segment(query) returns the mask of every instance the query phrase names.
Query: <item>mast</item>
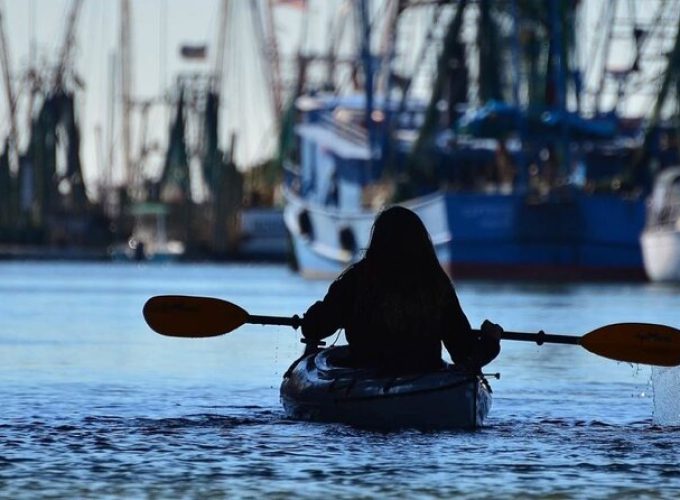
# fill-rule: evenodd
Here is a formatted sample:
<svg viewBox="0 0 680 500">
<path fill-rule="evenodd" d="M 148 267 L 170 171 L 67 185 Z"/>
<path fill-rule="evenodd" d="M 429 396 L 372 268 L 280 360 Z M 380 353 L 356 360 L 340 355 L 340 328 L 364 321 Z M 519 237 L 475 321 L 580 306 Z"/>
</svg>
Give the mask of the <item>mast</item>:
<svg viewBox="0 0 680 500">
<path fill-rule="evenodd" d="M 117 70 L 117 55 L 113 52 L 109 54 L 109 63 L 108 74 L 109 78 L 108 85 L 108 106 L 107 110 L 108 116 L 108 121 L 106 131 L 106 143 L 107 149 L 106 153 L 104 178 L 105 206 L 108 213 L 113 214 L 112 204 L 113 170 L 114 148 L 115 102 L 115 97 Z"/>
<path fill-rule="evenodd" d="M 265 67 L 265 76 L 268 82 L 271 95 L 272 111 L 277 125 L 279 127 L 282 108 L 280 78 L 278 64 L 278 58 L 275 54 L 276 44 L 273 40 L 275 38 L 273 34 L 273 21 L 269 15 L 267 21 L 269 25 L 270 34 L 266 34 L 263 25 L 262 15 L 259 8 L 256 0 L 251 0 L 251 7 L 252 17 L 256 38 L 259 43 L 262 56 L 266 62 Z M 269 2 L 267 11 L 271 9 Z"/>
<path fill-rule="evenodd" d="M 275 119 L 278 124 L 283 108 L 281 76 L 278 42 L 275 33 L 275 29 L 273 15 L 273 0 L 269 0 L 267 9 L 265 9 L 265 20 L 267 28 L 267 44 L 269 59 L 271 67 L 272 79 L 273 86 L 272 90 L 276 112 Z"/>
<path fill-rule="evenodd" d="M 503 101 L 501 78 L 500 72 L 501 68 L 501 59 L 499 54 L 500 48 L 498 38 L 498 27 L 492 12 L 492 4 L 491 0 L 480 0 L 478 6 L 479 14 L 477 36 L 479 76 L 479 101 L 483 105 L 492 100 L 496 100 Z M 462 7 L 463 3 L 459 2 L 458 8 Z"/>
<path fill-rule="evenodd" d="M 415 170 L 422 166 L 419 157 L 425 150 L 436 128 L 439 115 L 438 104 L 444 93 L 444 89 L 447 77 L 447 68 L 459 41 L 464 19 L 464 13 L 468 4 L 468 0 L 460 0 L 456 7 L 456 11 L 449 24 L 443 42 L 443 47 L 437 59 L 436 76 L 432 86 L 432 92 L 419 133 L 411 154 L 411 169 Z"/>
<path fill-rule="evenodd" d="M 33 110 L 34 104 L 39 88 L 40 81 L 36 67 L 36 53 L 35 20 L 36 0 L 30 0 L 29 7 L 29 69 L 27 77 L 27 82 L 29 87 L 29 91 L 26 106 L 26 125 L 29 130 L 32 125 Z"/>
<path fill-rule="evenodd" d="M 221 92 L 224 69 L 224 59 L 226 40 L 229 0 L 222 0 L 221 2 L 219 23 L 218 28 L 218 37 L 214 73 L 213 92 L 219 95 Z"/>
<path fill-rule="evenodd" d="M 601 111 L 603 92 L 605 83 L 606 69 L 606 64 L 609 57 L 612 38 L 612 32 L 614 25 L 614 20 L 616 16 L 617 0 L 609 0 L 607 6 L 608 10 L 607 15 L 607 23 L 605 39 L 605 44 L 603 50 L 602 63 L 600 71 L 596 94 L 595 112 L 599 114 Z"/>
<path fill-rule="evenodd" d="M 132 74 L 131 33 L 130 29 L 131 21 L 130 3 L 129 0 L 121 0 L 120 5 L 120 53 L 122 113 L 122 133 L 121 140 L 123 171 L 123 186 L 127 186 L 128 190 L 132 192 L 136 190 L 136 177 L 131 170 L 131 135 L 130 124 L 132 103 L 131 102 L 131 94 Z"/>
<path fill-rule="evenodd" d="M 9 141 L 9 166 L 10 170 L 16 172 L 18 168 L 18 135 L 16 117 L 16 97 L 12 83 L 12 75 L 10 57 L 10 52 L 4 26 L 4 15 L 2 11 L 2 7 L 0 7 L 0 58 L 2 59 L 3 77 L 5 88 L 5 94 L 9 116 L 9 123 L 10 127 L 8 139 Z"/>
<path fill-rule="evenodd" d="M 368 131 L 369 145 L 371 152 L 371 158 L 373 155 L 373 150 L 376 144 L 375 131 L 372 115 L 374 106 L 373 71 L 373 66 L 370 48 L 371 34 L 371 26 L 369 18 L 368 5 L 368 0 L 360 0 L 359 6 L 360 10 L 361 42 L 361 57 L 364 68 L 365 106 L 365 123 Z"/>
<path fill-rule="evenodd" d="M 380 54 L 383 60 L 382 65 L 384 69 L 379 75 L 379 81 L 377 85 L 379 92 L 385 95 L 385 109 L 387 112 L 392 80 L 392 62 L 394 58 L 396 49 L 396 37 L 397 27 L 401 6 L 401 0 L 389 0 L 386 6 L 386 27 L 383 33 L 380 45 Z"/>
<path fill-rule="evenodd" d="M 58 91 L 63 89 L 64 81 L 64 74 L 69 65 L 75 43 L 76 28 L 78 17 L 84 0 L 74 0 L 71 7 L 67 20 L 64 42 L 61 48 L 55 73 L 54 84 L 54 88 Z"/>
<path fill-rule="evenodd" d="M 517 0 L 512 0 L 511 6 L 512 26 L 511 52 L 513 73 L 512 86 L 512 97 L 515 106 L 520 107 L 520 77 L 521 73 L 520 50 L 519 19 L 519 14 Z"/>
<path fill-rule="evenodd" d="M 560 168 L 563 175 L 567 174 L 571 165 L 571 161 L 569 128 L 567 124 L 566 85 L 566 78 L 567 66 L 563 49 L 563 25 L 564 19 L 561 0 L 551 0 L 549 8 L 550 16 L 550 60 L 551 66 L 549 70 L 555 90 L 555 100 L 554 104 L 560 113 L 562 114 L 560 128 L 560 148 L 561 157 Z"/>
</svg>

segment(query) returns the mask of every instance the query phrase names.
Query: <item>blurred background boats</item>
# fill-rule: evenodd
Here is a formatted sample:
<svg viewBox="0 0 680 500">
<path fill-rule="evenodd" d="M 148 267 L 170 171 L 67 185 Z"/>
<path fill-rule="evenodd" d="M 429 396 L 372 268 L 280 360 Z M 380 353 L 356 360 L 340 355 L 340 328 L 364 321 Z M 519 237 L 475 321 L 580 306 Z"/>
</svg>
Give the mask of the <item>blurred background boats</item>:
<svg viewBox="0 0 680 500">
<path fill-rule="evenodd" d="M 387 2 L 381 10 L 368 2 L 355 2 L 356 44 L 351 87 L 342 94 L 330 78 L 303 88 L 294 106 L 297 119 L 286 161 L 286 224 L 291 233 L 299 270 L 306 276 L 332 276 L 360 256 L 368 241 L 370 222 L 383 203 L 398 202 L 416 209 L 428 227 L 442 262 L 453 277 L 555 279 L 641 279 L 645 277 L 639 239 L 645 221 L 645 200 L 655 174 L 678 161 L 678 118 L 667 122 L 662 116 L 677 116 L 677 100 L 672 97 L 678 78 L 678 5 L 663 1 L 642 11 L 615 1 L 602 3 L 594 41 L 582 36 L 585 3 L 554 0 L 546 2 Z M 645 92 L 645 81 L 653 88 L 652 113 L 625 115 L 627 101 Z M 421 8 L 428 8 L 429 20 L 418 41 L 413 25 Z M 619 67 L 611 66 L 616 46 L 625 53 Z M 426 80 L 426 98 L 420 97 L 412 88 Z M 330 51 L 324 61 L 337 59 Z"/>
<path fill-rule="evenodd" d="M 621 0 L 581 1 L 480 0 L 455 2 L 386 0 L 212 2 L 213 40 L 181 41 L 177 55 L 184 65 L 167 80 L 167 55 L 160 55 L 158 92 L 141 92 L 139 44 L 135 45 L 135 23 L 150 7 L 119 0 L 115 50 L 98 56 L 106 70 L 97 77 L 105 102 L 105 122 L 83 129 L 78 114 L 86 83 L 78 68 L 78 27 L 88 2 L 68 1 L 56 50 L 41 61 L 34 55 L 16 72 L 6 31 L 8 7 L 1 6 L 0 43 L 7 122 L 0 166 L 0 256 L 144 260 L 291 260 L 304 277 L 332 276 L 362 255 L 375 213 L 387 203 L 402 203 L 415 209 L 427 224 L 443 264 L 453 277 L 544 279 L 645 279 L 640 239 L 647 217 L 646 203 L 656 176 L 678 161 L 679 1 L 626 2 Z M 158 2 L 158 50 L 168 53 L 167 15 L 174 5 Z M 81 166 L 81 138 L 94 137 L 96 155 Z M 243 155 L 244 144 L 262 143 L 264 135 L 277 147 L 255 146 L 256 155 Z M 255 82 L 265 90 L 255 99 L 245 97 Z M 110 25 L 109 7 L 99 5 L 104 25 Z M 237 119 L 232 101 L 249 104 Z M 42 16 L 35 2 L 29 2 L 33 18 Z"/>
<path fill-rule="evenodd" d="M 4 31 L 7 7 L 0 6 L 2 17 L 1 46 L 6 112 L 10 119 L 0 163 L 0 256 L 7 258 L 33 258 L 43 253 L 53 258 L 85 258 L 156 261 L 188 259 L 285 259 L 288 246 L 284 231 L 271 231 L 272 215 L 283 230 L 281 211 L 272 202 L 273 183 L 262 183 L 264 167 L 250 163 L 248 173 L 236 167 L 234 153 L 238 136 L 234 131 L 227 134 L 221 127 L 226 65 L 233 65 L 235 55 L 227 51 L 229 29 L 237 25 L 231 14 L 250 15 L 254 24 L 261 21 L 259 4 L 232 6 L 225 0 L 214 3 L 217 11 L 214 42 L 181 42 L 177 52 L 183 64 L 167 86 L 162 78 L 158 93 L 144 96 L 138 88 L 141 75 L 149 75 L 145 68 L 135 67 L 134 14 L 145 8 L 126 0 L 117 1 L 118 38 L 109 56 L 106 78 L 98 77 L 107 85 L 105 122 L 86 132 L 96 140 L 97 179 L 86 187 L 80 161 L 82 127 L 78 120 L 76 101 L 84 99 L 85 79 L 77 72 L 77 30 L 86 1 L 69 0 L 57 60 L 38 61 L 31 53 L 28 70 L 15 74 L 12 68 L 10 42 Z M 167 2 L 158 3 L 160 50 L 167 53 Z M 26 5 L 33 23 L 43 13 L 35 2 Z M 268 227 L 263 227 L 264 209 L 271 210 Z M 109 4 L 91 7 L 106 16 Z M 36 34 L 31 32 L 32 53 Z"/>
<path fill-rule="evenodd" d="M 127 242 L 114 245 L 110 248 L 111 257 L 117 261 L 155 261 L 160 262 L 177 261 L 183 257 L 185 250 L 184 243 L 177 240 L 168 240 L 167 233 L 167 220 L 168 210 L 166 205 L 158 203 L 146 203 L 133 206 L 130 213 L 135 217 L 133 232 Z"/>
</svg>

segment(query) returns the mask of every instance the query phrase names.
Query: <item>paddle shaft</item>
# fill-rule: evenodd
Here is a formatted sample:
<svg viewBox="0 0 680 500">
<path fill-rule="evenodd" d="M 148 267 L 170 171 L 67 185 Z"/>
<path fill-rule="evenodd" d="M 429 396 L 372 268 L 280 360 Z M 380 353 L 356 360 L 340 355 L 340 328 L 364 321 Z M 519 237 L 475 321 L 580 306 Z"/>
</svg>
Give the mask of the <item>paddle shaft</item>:
<svg viewBox="0 0 680 500">
<path fill-rule="evenodd" d="M 259 315 L 253 315 L 249 314 L 245 322 L 250 324 L 269 325 L 291 326 L 296 330 L 301 324 L 301 318 L 297 315 L 291 317 Z"/>
<path fill-rule="evenodd" d="M 536 334 L 520 332 L 503 332 L 502 339 L 533 342 L 539 345 L 546 343 L 580 345 L 580 337 L 563 335 L 549 334 L 541 331 Z M 301 318 L 296 315 L 292 317 L 259 315 L 249 315 L 245 323 L 264 325 L 270 325 L 291 326 L 296 329 L 301 325 Z M 482 332 L 479 330 L 472 330 L 475 335 Z"/>
<path fill-rule="evenodd" d="M 541 331 L 536 334 L 531 333 L 503 331 L 501 338 L 503 339 L 534 342 L 539 345 L 546 343 L 577 345 L 581 345 L 581 337 L 576 336 L 572 336 L 552 334 L 546 334 L 545 332 Z"/>
</svg>

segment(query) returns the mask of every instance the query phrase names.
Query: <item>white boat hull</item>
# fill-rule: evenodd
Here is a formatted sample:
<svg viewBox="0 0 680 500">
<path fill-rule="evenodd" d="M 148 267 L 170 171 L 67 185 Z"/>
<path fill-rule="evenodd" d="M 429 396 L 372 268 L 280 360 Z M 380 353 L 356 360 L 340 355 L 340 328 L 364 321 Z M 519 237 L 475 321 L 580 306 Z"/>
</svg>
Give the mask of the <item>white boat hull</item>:
<svg viewBox="0 0 680 500">
<path fill-rule="evenodd" d="M 661 228 L 645 230 L 642 234 L 641 241 L 643 259 L 646 272 L 650 280 L 658 282 L 663 282 L 680 281 L 680 228 L 676 229 L 670 228 L 665 229 Z"/>
<path fill-rule="evenodd" d="M 335 210 L 315 205 L 304 200 L 290 191 L 285 191 L 286 205 L 284 211 L 284 222 L 290 234 L 295 258 L 299 273 L 306 278 L 332 278 L 338 275 L 350 264 L 361 258 L 370 241 L 371 231 L 377 212 L 372 210 L 350 211 Z M 428 230 L 439 259 L 446 270 L 450 260 L 449 244 L 451 239 L 447 221 L 444 195 L 436 194 L 403 204 L 418 214 Z"/>
</svg>

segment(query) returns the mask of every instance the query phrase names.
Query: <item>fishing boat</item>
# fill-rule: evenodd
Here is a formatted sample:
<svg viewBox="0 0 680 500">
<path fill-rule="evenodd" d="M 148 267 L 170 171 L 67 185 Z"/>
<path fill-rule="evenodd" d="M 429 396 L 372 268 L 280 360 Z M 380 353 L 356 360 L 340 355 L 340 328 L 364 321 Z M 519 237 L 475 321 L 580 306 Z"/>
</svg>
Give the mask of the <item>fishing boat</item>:
<svg viewBox="0 0 680 500">
<path fill-rule="evenodd" d="M 655 185 L 649 200 L 647 224 L 640 238 L 644 261 L 645 269 L 650 280 L 662 282 L 680 281 L 680 167 L 674 167 L 662 171 L 656 178 Z"/>
<path fill-rule="evenodd" d="M 289 116 L 296 116 L 285 150 L 284 215 L 299 272 L 306 277 L 333 277 L 362 256 L 370 237 L 370 224 L 383 205 L 399 203 L 415 210 L 428 228 L 443 266 L 453 278 L 643 280 L 645 276 L 639 239 L 645 223 L 645 197 L 650 187 L 648 166 L 638 161 L 641 150 L 654 151 L 675 132 L 645 135 L 643 121 L 619 114 L 628 83 L 641 80 L 653 34 L 636 46 L 635 65 L 617 76 L 620 86 L 613 109 L 605 111 L 601 102 L 614 77 L 603 61 L 601 86 L 591 110 L 572 105 L 594 95 L 572 77 L 582 70 L 567 55 L 576 41 L 576 4 L 545 2 L 539 15 L 518 5 L 514 12 L 501 12 L 489 2 L 457 2 L 444 16 L 436 7 L 424 43 L 437 47 L 429 97 L 415 94 L 410 85 L 423 80 L 419 64 L 407 78 L 397 59 L 411 46 L 398 38 L 409 31 L 398 23 L 409 14 L 408 2 L 393 15 L 386 32 L 376 35 L 367 1 L 357 2 L 362 39 L 355 68 L 362 68 L 361 85 L 343 93 L 316 88 L 300 93 Z M 678 12 L 670 10 L 672 20 L 658 16 L 658 25 L 675 27 Z M 469 28 L 490 46 L 467 41 L 463 32 Z M 466 28 L 466 9 L 476 11 L 477 26 Z M 386 48 L 377 54 L 371 39 L 382 35 Z M 670 152 L 654 160 L 666 166 L 678 155 Z M 506 22 L 515 28 L 506 29 L 503 44 L 495 28 Z M 428 59 L 424 48 L 415 60 Z M 610 15 L 606 25 L 616 24 L 615 15 Z M 657 133 L 662 123 L 653 119 Z"/>
<path fill-rule="evenodd" d="M 602 191 L 587 190 L 574 179 L 558 187 L 540 186 L 541 180 L 532 181 L 527 173 L 526 183 L 478 185 L 474 177 L 482 172 L 486 163 L 494 159 L 498 141 L 482 139 L 460 139 L 455 147 L 447 143 L 444 131 L 432 153 L 440 159 L 435 182 L 408 187 L 415 195 L 400 199 L 399 203 L 415 211 L 428 229 L 440 261 L 450 275 L 459 278 L 645 279 L 638 239 L 644 225 L 645 212 L 644 201 L 638 192 Z M 351 114 L 358 125 L 363 101 L 360 97 L 349 98 L 319 95 L 304 101 L 303 123 L 296 128 L 301 147 L 299 164 L 289 163 L 284 191 L 285 199 L 284 220 L 290 234 L 299 272 L 309 278 L 328 278 L 338 274 L 349 264 L 360 259 L 369 242 L 371 225 L 381 207 L 394 200 L 395 185 L 385 181 L 385 171 L 394 167 L 369 154 L 369 148 L 361 139 L 343 132 L 352 123 L 336 124 L 333 117 Z M 604 174 L 596 162 L 621 155 L 626 148 L 613 138 L 590 147 L 589 156 L 593 163 L 587 167 L 593 180 Z M 398 143 L 393 158 L 397 165 L 407 165 L 417 131 L 407 125 L 422 120 L 422 105 L 419 116 L 406 121 L 405 128 L 397 130 Z M 508 152 L 517 156 L 528 153 L 511 140 Z"/>
<path fill-rule="evenodd" d="M 165 263 L 180 260 L 184 254 L 185 246 L 181 241 L 169 239 L 167 233 L 167 224 L 168 208 L 160 203 L 137 203 L 130 208 L 130 213 L 135 219 L 134 230 L 127 242 L 113 246 L 110 250 L 111 259 L 115 261 L 152 262 Z"/>
<path fill-rule="evenodd" d="M 472 429 L 482 426 L 492 404 L 491 387 L 483 376 L 458 369 L 448 364 L 436 371 L 403 375 L 387 375 L 372 369 L 349 367 L 347 361 L 349 352 L 347 346 L 338 346 L 324 349 L 304 356 L 294 363 L 285 375 L 280 389 L 281 401 L 287 416 L 294 419 L 324 422 L 338 422 L 369 428 Z"/>
</svg>

